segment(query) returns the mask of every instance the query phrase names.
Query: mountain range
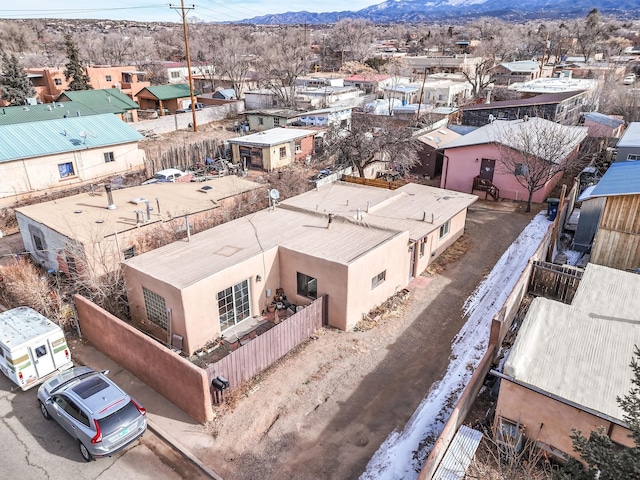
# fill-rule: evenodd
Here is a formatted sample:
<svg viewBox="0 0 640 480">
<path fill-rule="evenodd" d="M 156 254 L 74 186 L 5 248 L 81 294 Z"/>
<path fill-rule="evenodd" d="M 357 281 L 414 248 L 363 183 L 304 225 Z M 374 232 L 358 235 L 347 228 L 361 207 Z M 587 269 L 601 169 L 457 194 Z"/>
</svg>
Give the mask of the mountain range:
<svg viewBox="0 0 640 480">
<path fill-rule="evenodd" d="M 441 20 L 456 21 L 471 20 L 478 17 L 496 17 L 506 20 L 557 19 L 583 17 L 596 7 L 602 14 L 631 19 L 640 18 L 640 0 L 625 0 L 621 1 L 611 0 L 497 0 L 388 0 L 384 2 L 356 11 L 327 12 L 323 13 L 301 12 L 291 12 L 255 17 L 243 20 L 237 23 L 266 24 L 319 24 L 334 23 L 340 20 L 350 18 L 366 19 L 376 23 L 427 23 Z"/>
</svg>

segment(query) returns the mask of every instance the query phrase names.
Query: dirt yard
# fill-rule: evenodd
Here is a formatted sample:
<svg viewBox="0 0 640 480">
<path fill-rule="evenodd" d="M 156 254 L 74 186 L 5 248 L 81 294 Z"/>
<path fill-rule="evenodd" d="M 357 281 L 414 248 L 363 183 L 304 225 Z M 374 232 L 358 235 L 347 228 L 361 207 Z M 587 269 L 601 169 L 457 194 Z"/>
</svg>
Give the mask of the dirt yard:
<svg viewBox="0 0 640 480">
<path fill-rule="evenodd" d="M 290 354 L 241 392 L 216 409 L 217 418 L 209 426 L 215 439 L 213 450 L 194 452 L 227 480 L 240 479 L 357 479 L 375 452 L 391 431 L 403 427 L 435 381 L 441 378 L 446 369 L 452 340 L 464 322 L 461 312 L 464 301 L 533 216 L 511 202 L 479 202 L 470 208 L 465 235 L 442 262 L 412 284 L 410 297 L 403 307 L 376 325 L 367 324 L 353 332 L 324 329 L 313 339 Z"/>
</svg>

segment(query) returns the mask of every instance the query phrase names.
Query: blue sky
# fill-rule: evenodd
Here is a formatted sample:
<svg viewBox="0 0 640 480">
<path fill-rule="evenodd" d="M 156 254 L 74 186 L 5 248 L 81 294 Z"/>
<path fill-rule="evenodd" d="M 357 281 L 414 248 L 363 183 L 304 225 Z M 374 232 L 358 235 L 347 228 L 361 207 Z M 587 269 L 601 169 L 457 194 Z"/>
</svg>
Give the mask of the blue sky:
<svg viewBox="0 0 640 480">
<path fill-rule="evenodd" d="M 55 2 L 48 0 L 21 0 L 10 4 L 10 0 L 1 0 L 4 5 L 0 9 L 0 18 L 96 18 L 125 19 L 145 21 L 180 21 L 179 13 L 169 8 L 169 4 L 180 6 L 180 0 L 163 3 L 152 0 L 110 0 L 103 2 L 96 2 L 84 0 L 67 0 Z M 272 0 L 185 0 L 185 7 L 195 5 L 195 9 L 190 11 L 188 17 L 196 17 L 203 21 L 232 21 L 264 15 L 294 11 L 326 12 L 350 10 L 354 11 L 382 2 L 383 0 L 326 0 L 319 2 L 312 2 L 305 0 L 276 1 Z"/>
</svg>

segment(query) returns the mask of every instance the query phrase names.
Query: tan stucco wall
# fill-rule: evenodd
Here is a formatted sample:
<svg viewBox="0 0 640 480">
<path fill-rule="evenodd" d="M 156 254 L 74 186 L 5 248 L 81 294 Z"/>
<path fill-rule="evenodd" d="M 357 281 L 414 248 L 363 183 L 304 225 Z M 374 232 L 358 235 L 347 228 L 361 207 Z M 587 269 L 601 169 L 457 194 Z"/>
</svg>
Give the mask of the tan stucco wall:
<svg viewBox="0 0 640 480">
<path fill-rule="evenodd" d="M 601 426 L 607 431 L 611 427 L 611 423 L 595 416 L 503 379 L 500 385 L 500 389 L 496 411 L 496 418 L 502 417 L 511 421 L 518 422 L 525 427 L 524 432 L 527 437 L 545 443 L 577 458 L 578 457 L 573 450 L 571 438 L 572 428 L 582 431 L 585 435 Z M 615 427 L 615 441 L 627 446 L 633 446 L 633 440 L 625 436 L 631 433 L 627 430 L 625 435 L 621 427 Z"/>
<path fill-rule="evenodd" d="M 126 144 L 81 150 L 55 155 L 5 162 L 2 166 L 2 175 L 0 175 L 0 199 L 6 199 L 12 202 L 22 197 L 27 197 L 37 192 L 52 191 L 86 183 L 109 176 L 144 169 L 144 152 L 137 147 L 137 143 Z M 75 175 L 64 178 L 60 177 L 58 165 L 69 162 L 73 163 Z M 105 152 L 113 152 L 115 158 L 114 162 L 105 162 L 104 156 Z"/>
<path fill-rule="evenodd" d="M 424 255 L 420 258 L 420 241 L 416 242 L 414 254 L 416 258 L 415 269 L 416 276 L 424 271 L 431 262 L 435 259 L 460 237 L 464 232 L 467 210 L 465 209 L 450 219 L 450 226 L 449 233 L 440 239 L 439 228 L 423 238 L 424 243 L 425 241 Z M 436 254 L 431 256 L 432 251 Z"/>
</svg>

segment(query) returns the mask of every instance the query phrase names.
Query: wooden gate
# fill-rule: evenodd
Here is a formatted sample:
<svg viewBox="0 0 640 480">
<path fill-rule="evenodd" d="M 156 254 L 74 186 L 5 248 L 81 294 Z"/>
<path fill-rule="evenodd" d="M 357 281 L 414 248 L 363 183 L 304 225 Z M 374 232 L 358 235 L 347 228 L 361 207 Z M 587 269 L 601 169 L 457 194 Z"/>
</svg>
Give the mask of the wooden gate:
<svg viewBox="0 0 640 480">
<path fill-rule="evenodd" d="M 583 269 L 571 266 L 561 265 L 556 265 L 551 263 L 539 261 L 534 261 L 528 289 L 528 293 L 546 298 L 560 301 L 567 304 L 570 304 L 575 294 L 583 274 Z"/>
</svg>

